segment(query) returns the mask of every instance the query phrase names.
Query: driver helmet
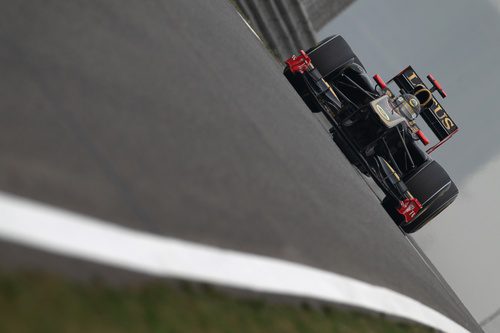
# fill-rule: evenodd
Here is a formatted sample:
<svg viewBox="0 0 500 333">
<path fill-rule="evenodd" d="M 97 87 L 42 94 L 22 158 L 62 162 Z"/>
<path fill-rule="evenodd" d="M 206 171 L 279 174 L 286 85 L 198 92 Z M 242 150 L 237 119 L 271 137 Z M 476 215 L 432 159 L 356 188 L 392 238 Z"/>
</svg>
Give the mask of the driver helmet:
<svg viewBox="0 0 500 333">
<path fill-rule="evenodd" d="M 415 120 L 418 116 L 421 110 L 421 106 L 419 101 L 414 95 L 410 94 L 403 94 L 396 98 L 396 105 L 401 114 L 410 121 Z"/>
</svg>

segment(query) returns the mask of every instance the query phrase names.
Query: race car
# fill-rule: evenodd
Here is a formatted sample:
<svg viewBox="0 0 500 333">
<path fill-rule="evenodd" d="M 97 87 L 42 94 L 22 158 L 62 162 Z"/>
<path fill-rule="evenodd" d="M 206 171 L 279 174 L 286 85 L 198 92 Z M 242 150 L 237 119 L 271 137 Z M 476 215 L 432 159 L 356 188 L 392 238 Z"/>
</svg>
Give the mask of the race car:
<svg viewBox="0 0 500 333">
<path fill-rule="evenodd" d="M 458 189 L 442 166 L 429 155 L 457 132 L 458 127 L 435 97 L 435 91 L 444 99 L 446 94 L 441 85 L 430 73 L 427 77 L 431 84 L 430 89 L 410 65 L 386 83 L 378 74 L 370 79 L 363 65 L 347 43 L 339 34 L 326 39 L 314 47 L 288 59 L 283 73 L 311 111 L 323 113 L 331 125 L 330 131 L 332 138 L 351 163 L 363 174 L 372 178 L 386 196 L 380 203 L 395 223 L 406 233 L 415 232 L 435 217 L 453 202 L 458 194 Z M 439 142 L 429 149 L 424 148 L 429 145 L 429 140 L 416 122 L 419 115 L 437 138 Z"/>
</svg>

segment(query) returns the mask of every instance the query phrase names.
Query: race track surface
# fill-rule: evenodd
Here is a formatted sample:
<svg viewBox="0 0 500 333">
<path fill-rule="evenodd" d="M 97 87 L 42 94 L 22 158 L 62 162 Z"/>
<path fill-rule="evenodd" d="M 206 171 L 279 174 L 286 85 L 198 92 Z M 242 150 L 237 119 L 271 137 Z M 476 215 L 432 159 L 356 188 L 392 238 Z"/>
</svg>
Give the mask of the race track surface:
<svg viewBox="0 0 500 333">
<path fill-rule="evenodd" d="M 480 330 L 458 299 L 437 277 L 395 225 L 391 223 L 376 198 L 281 75 L 281 67 L 248 29 L 228 2 L 195 0 L 145 1 L 116 1 L 44 2 L 35 3 L 27 1 L 3 2 L 0 20 L 0 190 L 142 230 L 212 245 L 281 258 L 336 272 L 403 293 L 439 311 L 472 331 Z M 59 260 L 12 244 L 1 243 L 0 262 L 4 268 L 38 265 Z M 60 263 L 49 266 L 61 271 L 74 271 L 81 264 L 77 261 L 61 259 Z"/>
</svg>

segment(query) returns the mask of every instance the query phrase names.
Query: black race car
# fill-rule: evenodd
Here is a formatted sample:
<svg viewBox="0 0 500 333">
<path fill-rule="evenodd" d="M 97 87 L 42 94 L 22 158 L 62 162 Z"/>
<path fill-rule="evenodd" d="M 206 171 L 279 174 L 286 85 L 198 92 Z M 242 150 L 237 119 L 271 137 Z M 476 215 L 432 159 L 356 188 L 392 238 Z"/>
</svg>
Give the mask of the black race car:
<svg viewBox="0 0 500 333">
<path fill-rule="evenodd" d="M 319 45 L 287 60 L 284 74 L 312 112 L 322 112 L 331 124 L 330 132 L 334 140 L 349 160 L 364 174 L 372 178 L 385 194 L 382 205 L 393 220 L 406 233 L 414 232 L 430 221 L 454 201 L 458 194 L 458 189 L 445 170 L 428 155 L 458 131 L 458 127 L 445 111 L 433 94 L 436 90 L 445 99 L 446 94 L 437 80 L 431 75 L 427 76 L 432 85 L 430 90 L 410 65 L 389 81 L 386 84 L 378 74 L 373 77 L 375 85 L 369 78 L 364 67 L 345 40 L 339 34 L 323 40 Z M 426 151 L 422 148 L 428 145 L 429 141 L 417 124 L 416 120 L 419 114 L 440 141 L 434 146 Z M 396 95 L 388 86 L 396 86 L 399 90 Z"/>
</svg>

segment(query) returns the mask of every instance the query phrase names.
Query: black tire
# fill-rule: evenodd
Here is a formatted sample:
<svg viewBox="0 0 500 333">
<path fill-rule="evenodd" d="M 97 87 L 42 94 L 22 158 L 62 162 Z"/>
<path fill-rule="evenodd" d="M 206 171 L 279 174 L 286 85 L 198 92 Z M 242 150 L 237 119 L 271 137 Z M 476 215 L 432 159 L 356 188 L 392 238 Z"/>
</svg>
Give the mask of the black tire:
<svg viewBox="0 0 500 333">
<path fill-rule="evenodd" d="M 398 205 L 392 197 L 387 197 L 382 201 L 382 205 L 394 222 L 406 233 L 413 233 L 421 228 L 440 213 L 454 201 L 458 194 L 458 189 L 444 169 L 435 160 L 429 160 L 408 177 L 404 180 L 410 192 L 422 203 L 423 207 L 422 212 L 412 221 L 408 224 L 404 222 L 404 218 L 395 210 Z"/>
<path fill-rule="evenodd" d="M 314 65 L 322 75 L 324 77 L 333 73 L 339 70 L 349 63 L 355 62 L 362 65 L 345 40 L 340 35 L 335 35 L 324 40 L 317 45 L 306 52 L 310 57 Z M 313 95 L 310 94 L 306 85 L 301 77 L 290 72 L 287 66 L 284 71 L 285 76 L 313 113 L 321 112 L 322 109 Z"/>
</svg>

